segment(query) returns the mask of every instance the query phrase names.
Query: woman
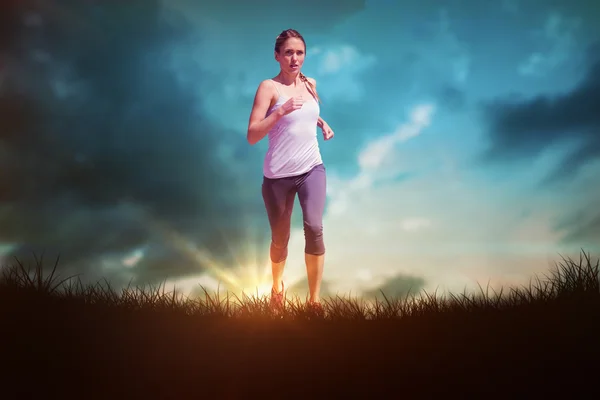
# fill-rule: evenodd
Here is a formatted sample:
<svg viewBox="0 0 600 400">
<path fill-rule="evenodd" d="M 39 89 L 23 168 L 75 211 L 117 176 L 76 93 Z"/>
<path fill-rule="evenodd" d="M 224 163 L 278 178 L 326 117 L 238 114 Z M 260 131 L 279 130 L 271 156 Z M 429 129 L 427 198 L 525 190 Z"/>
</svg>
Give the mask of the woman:
<svg viewBox="0 0 600 400">
<path fill-rule="evenodd" d="M 280 72 L 276 77 L 262 81 L 257 89 L 249 121 L 247 136 L 248 141 L 252 146 L 268 135 L 269 148 L 264 159 L 262 193 L 271 229 L 270 255 L 273 279 L 270 303 L 273 309 L 280 310 L 283 304 L 284 285 L 282 276 L 288 253 L 292 209 L 296 193 L 302 206 L 305 240 L 305 258 L 309 287 L 309 308 L 322 312 L 319 295 L 325 255 L 322 221 L 326 196 L 326 173 L 320 153 L 315 127 L 321 127 L 325 141 L 331 139 L 335 134 L 320 116 L 319 98 L 316 91 L 316 81 L 305 76 L 301 71 L 306 52 L 306 45 L 302 36 L 295 30 L 289 29 L 282 32 L 276 39 L 274 55 L 280 66 Z"/>
</svg>

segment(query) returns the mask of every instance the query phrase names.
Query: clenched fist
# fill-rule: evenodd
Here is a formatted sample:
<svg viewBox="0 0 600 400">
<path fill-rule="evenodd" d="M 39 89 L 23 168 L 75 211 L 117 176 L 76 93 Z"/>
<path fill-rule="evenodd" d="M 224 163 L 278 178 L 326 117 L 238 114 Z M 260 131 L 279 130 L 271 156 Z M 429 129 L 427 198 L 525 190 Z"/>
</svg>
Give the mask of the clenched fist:
<svg viewBox="0 0 600 400">
<path fill-rule="evenodd" d="M 284 116 L 296 110 L 301 108 L 305 102 L 305 100 L 301 97 L 303 96 L 296 96 L 291 98 L 282 105 L 279 109 L 280 115 Z"/>
</svg>

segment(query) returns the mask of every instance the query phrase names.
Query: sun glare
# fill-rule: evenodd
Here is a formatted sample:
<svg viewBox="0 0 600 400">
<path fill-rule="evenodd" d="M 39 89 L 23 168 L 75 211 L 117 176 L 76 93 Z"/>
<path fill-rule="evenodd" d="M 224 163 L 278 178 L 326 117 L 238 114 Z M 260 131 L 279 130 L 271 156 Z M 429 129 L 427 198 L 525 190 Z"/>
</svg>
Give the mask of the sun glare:
<svg viewBox="0 0 600 400">
<path fill-rule="evenodd" d="M 272 285 L 271 280 L 270 266 L 268 265 L 261 267 L 255 264 L 247 264 L 236 268 L 232 273 L 238 279 L 238 285 L 232 290 L 249 297 L 256 297 L 261 298 L 270 293 Z"/>
<path fill-rule="evenodd" d="M 176 231 L 167 227 L 161 223 L 153 221 L 152 226 L 154 230 L 160 232 L 169 244 L 197 262 L 200 269 L 204 270 L 202 275 L 208 275 L 218 283 L 218 289 L 220 293 L 224 291 L 240 296 L 246 296 L 252 298 L 260 298 L 271 293 L 272 282 L 270 261 L 268 259 L 264 264 L 257 260 L 264 258 L 261 253 L 268 250 L 250 240 L 240 249 L 233 249 L 232 246 L 228 246 L 230 254 L 234 260 L 234 265 L 224 265 L 214 258 L 208 250 L 199 248 L 191 241 Z M 304 277 L 284 273 L 284 279 L 287 287 L 293 286 Z M 189 277 L 185 282 L 184 286 L 188 286 L 190 281 Z M 176 281 L 174 286 L 178 286 Z"/>
</svg>

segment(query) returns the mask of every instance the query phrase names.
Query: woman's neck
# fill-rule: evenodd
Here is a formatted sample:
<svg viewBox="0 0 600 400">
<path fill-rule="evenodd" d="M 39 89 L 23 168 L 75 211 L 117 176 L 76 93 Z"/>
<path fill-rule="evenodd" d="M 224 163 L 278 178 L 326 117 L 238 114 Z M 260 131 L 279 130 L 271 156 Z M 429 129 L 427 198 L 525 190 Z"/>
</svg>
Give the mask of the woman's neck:
<svg viewBox="0 0 600 400">
<path fill-rule="evenodd" d="M 292 85 L 295 86 L 301 83 L 299 79 L 300 75 L 299 71 L 298 73 L 289 74 L 282 71 L 279 72 L 278 78 L 283 85 L 290 86 Z"/>
</svg>

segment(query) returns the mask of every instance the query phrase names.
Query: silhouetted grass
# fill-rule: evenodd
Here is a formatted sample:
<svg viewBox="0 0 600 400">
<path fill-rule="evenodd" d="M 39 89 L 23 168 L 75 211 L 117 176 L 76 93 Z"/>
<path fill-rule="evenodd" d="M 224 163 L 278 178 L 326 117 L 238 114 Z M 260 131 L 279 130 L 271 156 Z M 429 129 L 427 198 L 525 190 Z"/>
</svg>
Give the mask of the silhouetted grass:
<svg viewBox="0 0 600 400">
<path fill-rule="evenodd" d="M 218 398 L 248 398 L 252 395 L 292 398 L 295 391 L 314 398 L 306 384 L 339 394 L 356 393 L 379 395 L 398 389 L 399 393 L 446 393 L 451 386 L 492 397 L 513 385 L 528 385 L 545 378 L 552 380 L 553 389 L 536 386 L 535 393 L 556 392 L 568 386 L 572 395 L 595 373 L 584 368 L 585 360 L 593 360 L 598 353 L 600 308 L 600 264 L 583 251 L 578 261 L 563 257 L 549 273 L 533 278 L 528 285 L 495 291 L 480 287 L 479 292 L 443 295 L 425 293 L 398 298 L 371 301 L 340 296 L 324 299 L 325 317 L 313 316 L 299 297 L 288 298 L 282 314 L 271 313 L 268 297 L 203 292 L 200 298 L 189 298 L 163 286 L 129 286 L 117 292 L 106 280 L 85 286 L 78 277 L 62 278 L 57 273 L 57 264 L 44 276 L 43 259 L 36 259 L 33 268 L 18 261 L 3 268 L 0 280 L 0 308 L 4 362 L 15 374 L 9 383 L 28 378 L 15 372 L 41 368 L 37 379 L 43 387 L 12 386 L 18 393 L 59 393 L 64 399 L 60 378 L 71 379 L 70 384 L 90 390 L 82 398 L 130 398 L 125 393 L 143 397 L 174 398 L 178 396 L 213 393 Z M 271 393 L 286 387 L 286 395 Z"/>
<path fill-rule="evenodd" d="M 326 311 L 325 319 L 337 320 L 342 319 L 356 320 L 391 319 L 420 316 L 431 316 L 436 314 L 493 312 L 533 306 L 555 307 L 562 304 L 599 306 L 600 294 L 599 261 L 593 262 L 589 254 L 582 252 L 578 262 L 562 257 L 562 261 L 542 279 L 538 276 L 531 280 L 529 285 L 491 293 L 489 287 L 474 293 L 450 294 L 446 297 L 424 292 L 418 296 L 413 294 L 404 298 L 389 298 L 383 293 L 384 300 L 375 299 L 371 301 L 363 299 L 338 296 L 322 300 Z M 202 317 L 254 318 L 259 317 L 292 318 L 307 317 L 306 304 L 297 296 L 287 297 L 283 313 L 274 314 L 270 311 L 268 295 L 262 296 L 243 294 L 239 296 L 227 292 L 223 297 L 219 291 L 213 295 L 203 288 L 204 298 L 190 298 L 174 291 L 166 291 L 166 285 L 126 287 L 119 292 L 113 289 L 108 281 L 104 280 L 92 285 L 84 285 L 78 277 L 61 278 L 56 274 L 58 258 L 48 276 L 44 276 L 43 259 L 36 257 L 34 267 L 24 265 L 19 259 L 12 265 L 3 267 L 0 279 L 0 292 L 4 295 L 30 295 L 47 300 L 51 298 L 86 304 L 93 304 L 130 311 L 155 311 Z"/>
</svg>

